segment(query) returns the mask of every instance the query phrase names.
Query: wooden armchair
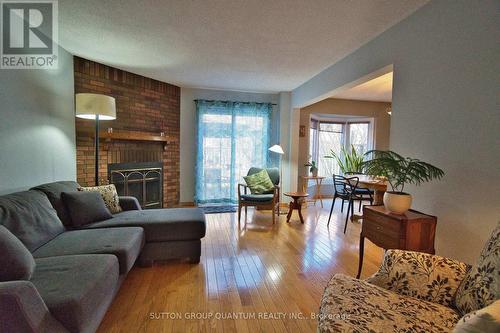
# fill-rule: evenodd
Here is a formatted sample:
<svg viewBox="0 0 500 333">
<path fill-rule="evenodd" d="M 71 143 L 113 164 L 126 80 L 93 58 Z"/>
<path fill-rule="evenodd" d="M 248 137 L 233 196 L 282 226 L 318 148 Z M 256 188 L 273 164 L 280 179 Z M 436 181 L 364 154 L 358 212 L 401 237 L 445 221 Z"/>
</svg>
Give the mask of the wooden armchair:
<svg viewBox="0 0 500 333">
<path fill-rule="evenodd" d="M 275 186 L 271 192 L 262 194 L 250 194 L 246 184 L 238 184 L 238 224 L 240 224 L 241 216 L 241 211 L 244 206 L 245 210 L 245 216 L 247 213 L 247 207 L 250 206 L 262 209 L 268 209 L 272 211 L 272 222 L 275 223 L 275 218 L 276 212 L 279 216 L 280 191 L 279 182 L 280 182 L 279 169 L 277 168 L 266 168 L 267 171 L 271 180 Z M 247 174 L 247 175 L 251 175 L 263 170 L 264 169 L 251 167 Z"/>
</svg>

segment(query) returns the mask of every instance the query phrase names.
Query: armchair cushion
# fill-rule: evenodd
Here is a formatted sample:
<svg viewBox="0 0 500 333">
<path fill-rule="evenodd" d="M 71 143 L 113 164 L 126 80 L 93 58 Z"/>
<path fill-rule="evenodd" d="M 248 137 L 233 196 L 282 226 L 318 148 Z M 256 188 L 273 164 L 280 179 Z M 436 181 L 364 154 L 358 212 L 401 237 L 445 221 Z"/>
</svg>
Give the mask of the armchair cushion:
<svg viewBox="0 0 500 333">
<path fill-rule="evenodd" d="M 242 199 L 245 201 L 258 202 L 260 203 L 265 202 L 269 202 L 273 200 L 274 196 L 273 194 L 249 194 L 245 195 L 241 195 L 241 199 Z"/>
<path fill-rule="evenodd" d="M 366 280 L 368 282 L 402 295 L 415 297 L 419 299 L 441 304 L 445 306 L 452 306 L 455 293 L 462 280 L 466 274 L 468 267 L 466 264 L 450 259 L 434 255 L 416 252 L 396 250 L 387 250 L 384 257 L 383 262 L 378 272 Z"/>
<path fill-rule="evenodd" d="M 279 185 L 280 181 L 280 173 L 278 168 L 274 167 L 270 168 L 267 168 L 265 169 L 274 185 Z M 248 172 L 247 175 L 251 175 L 261 171 L 264 170 L 261 168 L 251 167 Z"/>
<path fill-rule="evenodd" d="M 244 177 L 243 177 L 249 188 L 252 194 L 262 194 L 273 190 L 274 185 L 269 176 L 266 170 L 262 170 L 258 172 Z"/>
<path fill-rule="evenodd" d="M 480 309 L 492 303 L 500 297 L 500 221 L 482 251 L 476 265 L 468 272 L 459 287 L 456 295 L 455 304 L 458 310 L 464 315 L 469 312 Z"/>
<path fill-rule="evenodd" d="M 318 326 L 318 332 L 367 332 L 376 333 L 399 332 L 449 332 L 459 319 L 458 314 L 452 309 L 442 305 L 399 294 L 374 285 L 362 280 L 355 279 L 341 274 L 335 274 L 327 285 L 321 301 Z"/>
</svg>

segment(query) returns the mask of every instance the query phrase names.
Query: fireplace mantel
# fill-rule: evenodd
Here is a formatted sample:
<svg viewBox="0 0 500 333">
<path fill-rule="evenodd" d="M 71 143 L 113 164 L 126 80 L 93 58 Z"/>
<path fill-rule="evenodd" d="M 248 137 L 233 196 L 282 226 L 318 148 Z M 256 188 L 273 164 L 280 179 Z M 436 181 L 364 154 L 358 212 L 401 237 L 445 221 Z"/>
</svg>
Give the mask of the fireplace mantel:
<svg viewBox="0 0 500 333">
<path fill-rule="evenodd" d="M 178 140 L 176 137 L 164 135 L 160 135 L 156 133 L 138 131 L 116 130 L 111 131 L 108 130 L 99 132 L 99 138 L 102 140 L 111 141 L 115 140 L 126 141 L 139 141 L 158 142 L 163 143 L 163 147 L 165 150 L 168 143 L 177 142 Z M 90 137 L 94 138 L 94 132 L 90 131 L 79 131 L 78 134 L 84 136 Z"/>
</svg>

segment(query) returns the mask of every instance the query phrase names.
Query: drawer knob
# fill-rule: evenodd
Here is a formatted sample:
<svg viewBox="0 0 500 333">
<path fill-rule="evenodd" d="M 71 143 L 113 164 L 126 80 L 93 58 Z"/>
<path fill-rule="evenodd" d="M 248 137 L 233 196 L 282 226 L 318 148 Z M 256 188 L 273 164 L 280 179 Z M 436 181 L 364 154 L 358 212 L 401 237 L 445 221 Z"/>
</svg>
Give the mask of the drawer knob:
<svg viewBox="0 0 500 333">
<path fill-rule="evenodd" d="M 376 230 L 381 230 L 381 228 L 382 227 L 378 226 L 377 225 Z"/>
</svg>

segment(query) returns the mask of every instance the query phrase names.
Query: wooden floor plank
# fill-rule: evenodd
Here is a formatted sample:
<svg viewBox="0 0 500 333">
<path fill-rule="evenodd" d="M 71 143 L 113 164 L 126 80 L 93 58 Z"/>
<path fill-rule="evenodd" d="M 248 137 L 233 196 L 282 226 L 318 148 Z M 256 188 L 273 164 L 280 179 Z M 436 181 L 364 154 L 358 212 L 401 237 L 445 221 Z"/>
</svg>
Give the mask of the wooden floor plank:
<svg viewBox="0 0 500 333">
<path fill-rule="evenodd" d="M 289 224 L 283 215 L 273 226 L 270 212 L 250 209 L 245 223 L 243 213 L 241 226 L 239 230 L 236 214 L 232 213 L 207 215 L 207 235 L 202 241 L 202 256 L 199 265 L 174 261 L 147 268 L 134 267 L 125 280 L 97 332 L 307 332 L 316 331 L 316 320 L 309 319 L 310 313 L 318 313 L 320 300 L 325 286 L 333 274 L 340 273 L 354 276 L 357 270 L 360 224 L 349 222 L 346 234 L 343 233 L 345 215 L 335 208 L 329 228 L 327 223 L 331 200 L 325 200 L 324 209 L 311 205 L 304 209 L 305 224 L 301 224 L 294 213 Z M 380 263 L 383 251 L 367 241 L 365 245 L 365 258 L 362 277 L 366 277 L 375 272 Z"/>
</svg>

